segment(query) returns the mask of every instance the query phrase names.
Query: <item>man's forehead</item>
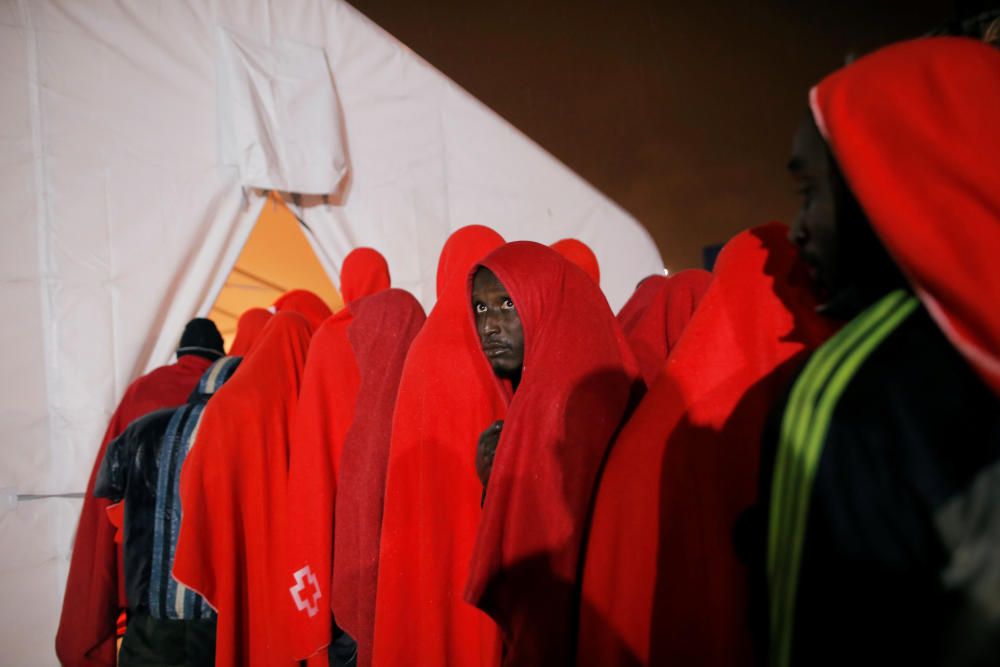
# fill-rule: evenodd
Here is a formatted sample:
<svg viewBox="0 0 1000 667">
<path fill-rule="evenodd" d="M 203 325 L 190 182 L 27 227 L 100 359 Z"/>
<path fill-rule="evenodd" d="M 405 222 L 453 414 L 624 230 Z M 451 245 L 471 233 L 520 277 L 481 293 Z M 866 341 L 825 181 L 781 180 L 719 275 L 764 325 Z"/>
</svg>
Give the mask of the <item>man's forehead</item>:
<svg viewBox="0 0 1000 667">
<path fill-rule="evenodd" d="M 506 292 L 506 289 L 499 279 L 488 269 L 484 267 L 480 267 L 475 274 L 473 287 L 476 292 Z"/>
<path fill-rule="evenodd" d="M 810 115 L 801 122 L 794 136 L 792 150 L 792 155 L 787 165 L 788 170 L 794 173 L 800 173 L 808 171 L 821 171 L 825 165 L 824 154 L 824 142 Z"/>
</svg>

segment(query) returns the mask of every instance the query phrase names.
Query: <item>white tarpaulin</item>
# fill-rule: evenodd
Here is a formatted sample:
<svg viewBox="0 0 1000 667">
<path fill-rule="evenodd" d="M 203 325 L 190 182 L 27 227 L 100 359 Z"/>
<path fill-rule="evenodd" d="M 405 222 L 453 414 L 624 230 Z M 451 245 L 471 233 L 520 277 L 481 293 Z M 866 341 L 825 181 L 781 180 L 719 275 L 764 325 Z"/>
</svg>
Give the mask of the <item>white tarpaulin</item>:
<svg viewBox="0 0 1000 667">
<path fill-rule="evenodd" d="M 263 189 L 322 195 L 336 190 L 347 170 L 342 123 L 336 92 L 324 49 L 277 38 L 269 43 L 219 27 L 217 54 L 220 159 L 222 164 L 238 167 L 241 185 Z"/>
<path fill-rule="evenodd" d="M 591 245 L 601 261 L 604 291 L 617 309 L 640 278 L 663 269 L 650 238 L 627 214 L 351 7 L 335 0 L 126 2 L 62 0 L 0 0 L 0 181 L 4 231 L 0 248 L 0 346 L 5 380 L 0 391 L 0 487 L 23 498 L 0 515 L 0 665 L 54 665 L 53 641 L 79 499 L 27 499 L 28 495 L 82 493 L 104 426 L 129 381 L 144 370 L 168 361 L 186 319 L 207 312 L 264 203 L 258 187 L 312 194 L 298 211 L 312 231 L 310 242 L 334 279 L 343 256 L 355 245 L 372 245 L 387 257 L 396 283 L 430 305 L 438 253 L 449 232 L 468 223 L 489 224 L 509 239 L 555 240 L 572 235 Z"/>
</svg>

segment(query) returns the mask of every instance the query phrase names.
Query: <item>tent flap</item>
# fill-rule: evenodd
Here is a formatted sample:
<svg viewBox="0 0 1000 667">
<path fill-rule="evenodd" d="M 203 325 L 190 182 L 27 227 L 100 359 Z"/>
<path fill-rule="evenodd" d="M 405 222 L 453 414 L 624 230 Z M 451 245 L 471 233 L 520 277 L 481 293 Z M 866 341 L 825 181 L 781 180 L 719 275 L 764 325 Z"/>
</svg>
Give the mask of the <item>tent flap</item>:
<svg viewBox="0 0 1000 667">
<path fill-rule="evenodd" d="M 246 187 L 311 194 L 325 194 L 336 190 L 348 167 L 339 103 L 324 49 L 277 38 L 268 43 L 219 27 L 217 57 L 220 161 L 224 165 L 237 166 L 241 183 Z"/>
</svg>

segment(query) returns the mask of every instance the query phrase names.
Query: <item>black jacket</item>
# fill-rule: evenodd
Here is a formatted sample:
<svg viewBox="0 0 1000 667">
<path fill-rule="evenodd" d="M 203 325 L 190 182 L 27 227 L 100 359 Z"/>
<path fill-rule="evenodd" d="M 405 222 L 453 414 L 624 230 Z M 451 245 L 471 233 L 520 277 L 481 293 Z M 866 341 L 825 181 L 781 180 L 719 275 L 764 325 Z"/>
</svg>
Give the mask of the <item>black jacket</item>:
<svg viewBox="0 0 1000 667">
<path fill-rule="evenodd" d="M 886 339 L 859 368 L 837 404 L 825 439 L 811 495 L 795 608 L 792 665 L 883 665 L 888 664 L 995 665 L 1000 663 L 1000 403 L 938 329 L 922 307 Z M 787 403 L 783 401 L 772 414 L 762 453 L 761 507 L 755 518 L 760 535 L 752 565 L 759 637 L 766 646 L 767 605 L 764 563 L 775 445 Z"/>
<path fill-rule="evenodd" d="M 189 619 L 208 618 L 214 615 L 201 597 L 179 585 L 171 576 L 180 516 L 179 481 L 181 467 L 194 438 L 197 424 L 208 401 L 214 393 L 235 371 L 240 361 L 240 357 L 223 357 L 206 370 L 186 405 L 150 413 L 132 422 L 121 435 L 109 444 L 96 481 L 94 495 L 116 501 L 125 500 L 124 551 L 126 595 L 130 612 L 166 619 Z"/>
<path fill-rule="evenodd" d="M 153 522 L 159 466 L 159 450 L 167 427 L 177 408 L 167 408 L 150 413 L 132 422 L 108 447 L 95 484 L 94 496 L 107 498 L 113 502 L 125 501 L 124 545 L 126 593 L 129 608 L 132 612 L 148 610 L 148 588 L 153 537 Z"/>
</svg>

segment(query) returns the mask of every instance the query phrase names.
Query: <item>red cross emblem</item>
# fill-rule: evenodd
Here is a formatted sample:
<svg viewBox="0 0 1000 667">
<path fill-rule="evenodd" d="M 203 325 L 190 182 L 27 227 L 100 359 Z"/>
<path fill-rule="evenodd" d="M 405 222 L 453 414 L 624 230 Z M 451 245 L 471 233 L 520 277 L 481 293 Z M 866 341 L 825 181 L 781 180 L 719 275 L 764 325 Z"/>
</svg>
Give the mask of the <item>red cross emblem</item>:
<svg viewBox="0 0 1000 667">
<path fill-rule="evenodd" d="M 322 595 L 318 583 L 316 575 L 312 572 L 311 567 L 307 565 L 294 573 L 295 584 L 289 589 L 298 611 L 307 611 L 310 618 L 316 615 L 320 611 L 318 602 Z M 307 588 L 311 589 L 311 593 L 306 594 Z"/>
</svg>

